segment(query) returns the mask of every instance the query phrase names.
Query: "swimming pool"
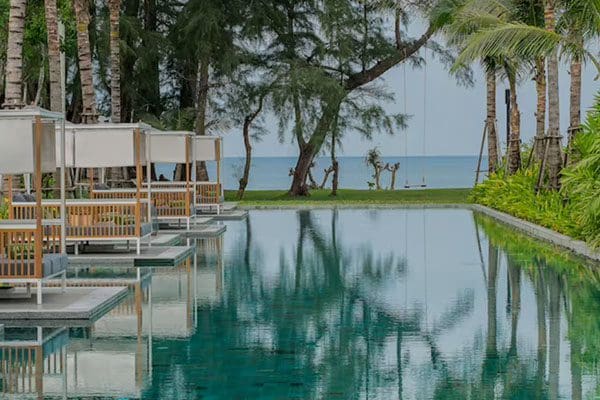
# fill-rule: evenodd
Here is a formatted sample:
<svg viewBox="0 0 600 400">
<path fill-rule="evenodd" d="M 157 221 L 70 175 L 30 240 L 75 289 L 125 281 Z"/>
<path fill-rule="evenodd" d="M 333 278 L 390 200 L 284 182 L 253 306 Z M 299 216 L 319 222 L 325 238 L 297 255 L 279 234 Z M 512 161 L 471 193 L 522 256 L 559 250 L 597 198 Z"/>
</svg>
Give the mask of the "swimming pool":
<svg viewBox="0 0 600 400">
<path fill-rule="evenodd" d="M 599 392 L 597 362 L 600 344 L 600 277 L 595 267 L 528 238 L 466 209 L 396 209 L 374 210 L 286 210 L 252 211 L 246 221 L 230 222 L 223 238 L 200 241 L 196 269 L 192 262 L 172 270 L 157 271 L 118 306 L 90 327 L 68 327 L 64 347 L 68 397 L 100 396 L 113 398 L 184 399 L 206 398 L 215 399 L 399 399 L 523 398 L 589 398 Z M 44 380 L 44 393 L 58 397 L 62 385 Z"/>
</svg>

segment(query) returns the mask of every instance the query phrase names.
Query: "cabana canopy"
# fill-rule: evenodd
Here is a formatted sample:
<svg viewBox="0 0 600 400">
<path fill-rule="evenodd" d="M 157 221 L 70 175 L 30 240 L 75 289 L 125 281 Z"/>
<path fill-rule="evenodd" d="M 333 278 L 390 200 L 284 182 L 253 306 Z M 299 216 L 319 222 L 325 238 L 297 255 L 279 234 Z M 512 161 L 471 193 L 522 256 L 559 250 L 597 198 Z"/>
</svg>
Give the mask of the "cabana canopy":
<svg viewBox="0 0 600 400">
<path fill-rule="evenodd" d="M 61 147 L 56 146 L 57 138 L 54 122 L 64 119 L 62 115 L 38 108 L 26 108 L 19 110 L 0 110 L 0 146 L 8 151 L 1 152 L 0 158 L 0 174 L 24 174 L 36 172 L 35 154 L 36 150 L 36 133 L 40 133 L 41 167 L 41 172 L 51 172 L 56 170 L 57 165 L 56 154 L 52 149 Z"/>
<path fill-rule="evenodd" d="M 153 131 L 146 136 L 149 143 L 149 161 L 155 163 L 183 163 L 190 162 L 193 158 L 193 149 L 191 140 L 194 134 L 193 132 L 183 131 Z"/>
<path fill-rule="evenodd" d="M 194 145 L 195 159 L 197 161 L 220 161 L 222 158 L 222 137 L 218 136 L 211 136 L 195 135 L 193 138 Z"/>
<path fill-rule="evenodd" d="M 95 168 L 128 167 L 146 162 L 146 142 L 141 136 L 154 130 L 151 126 L 142 123 L 128 124 L 120 124 L 105 123 L 101 124 L 66 124 L 66 166 L 74 168 Z M 56 145 L 58 162 L 60 162 L 59 150 L 60 142 Z"/>
</svg>

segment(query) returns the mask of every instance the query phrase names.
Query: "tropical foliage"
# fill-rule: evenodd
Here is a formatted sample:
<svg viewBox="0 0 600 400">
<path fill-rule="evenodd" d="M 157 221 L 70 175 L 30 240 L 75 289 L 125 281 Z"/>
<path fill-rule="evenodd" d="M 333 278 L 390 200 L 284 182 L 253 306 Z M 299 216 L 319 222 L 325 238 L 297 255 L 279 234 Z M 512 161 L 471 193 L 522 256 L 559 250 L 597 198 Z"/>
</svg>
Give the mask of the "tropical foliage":
<svg viewBox="0 0 600 400">
<path fill-rule="evenodd" d="M 502 173 L 492 174 L 488 180 L 475 188 L 471 195 L 471 201 L 479 203 L 586 241 L 594 247 L 600 247 L 600 184 L 597 179 L 600 174 L 600 97 L 595 106 L 589 113 L 586 121 L 574 142 L 570 152 L 571 164 L 563 170 L 563 186 L 560 192 L 536 190 L 539 172 L 539 167 L 522 170 L 511 176 L 506 176 Z"/>
</svg>

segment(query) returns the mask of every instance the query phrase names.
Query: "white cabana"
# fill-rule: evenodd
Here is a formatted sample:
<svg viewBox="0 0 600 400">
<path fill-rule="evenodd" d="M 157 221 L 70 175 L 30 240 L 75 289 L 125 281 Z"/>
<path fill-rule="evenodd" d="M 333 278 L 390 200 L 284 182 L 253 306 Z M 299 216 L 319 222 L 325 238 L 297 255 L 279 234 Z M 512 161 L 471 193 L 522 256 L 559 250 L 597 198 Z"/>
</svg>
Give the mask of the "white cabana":
<svg viewBox="0 0 600 400">
<path fill-rule="evenodd" d="M 38 305 L 42 302 L 42 281 L 58 276 L 62 276 L 62 286 L 64 292 L 68 260 L 65 253 L 64 163 L 61 167 L 61 199 L 55 211 L 50 217 L 59 219 L 47 219 L 42 206 L 42 174 L 46 172 L 55 172 L 57 166 L 55 149 L 56 137 L 56 122 L 63 126 L 64 122 L 63 115 L 38 108 L 27 108 L 19 110 L 0 110 L 0 174 L 34 174 L 35 199 L 28 199 L 30 212 L 26 219 L 14 220 L 14 211 L 10 205 L 13 199 L 12 177 L 9 181 L 9 187 L 4 189 L 8 192 L 9 210 L 9 220 L 0 221 L 0 283 L 26 283 L 28 293 L 32 283 L 36 284 Z"/>
<path fill-rule="evenodd" d="M 66 142 L 65 151 L 66 166 L 72 168 L 100 168 L 123 167 L 141 167 L 146 161 L 146 142 L 142 136 L 154 130 L 150 126 L 142 123 L 126 124 L 119 124 L 108 123 L 104 124 L 66 124 L 65 129 Z M 60 162 L 59 148 L 61 144 L 57 143 L 57 158 Z"/>
<path fill-rule="evenodd" d="M 146 160 L 145 140 L 143 135 L 152 128 L 144 124 L 106 124 L 84 125 L 70 124 L 66 126 L 64 160 L 66 166 L 73 168 L 90 168 L 90 188 L 94 187 L 93 168 L 124 167 L 136 167 L 138 184 L 134 196 L 128 199 L 112 200 L 85 199 L 67 200 L 66 205 L 67 226 L 66 239 L 74 245 L 77 254 L 79 243 L 99 241 L 134 241 L 139 255 L 142 239 L 152 234 L 152 224 L 147 211 L 149 204 L 141 196 L 142 165 Z M 31 217 L 33 210 L 28 202 L 12 202 L 10 209 L 16 219 L 26 219 Z M 48 215 L 56 214 L 57 204 L 53 201 L 44 201 L 43 212 Z M 62 140 L 56 146 L 55 157 L 62 163 L 61 151 Z M 93 195 L 92 189 L 89 195 Z"/>
</svg>

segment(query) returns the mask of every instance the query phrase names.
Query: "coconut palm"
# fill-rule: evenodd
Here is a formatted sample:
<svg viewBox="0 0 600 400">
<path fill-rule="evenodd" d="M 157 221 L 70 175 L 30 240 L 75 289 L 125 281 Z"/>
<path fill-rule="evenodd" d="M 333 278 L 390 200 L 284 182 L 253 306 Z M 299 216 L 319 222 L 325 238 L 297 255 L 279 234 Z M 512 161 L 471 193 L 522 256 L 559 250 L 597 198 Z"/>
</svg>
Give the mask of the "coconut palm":
<svg viewBox="0 0 600 400">
<path fill-rule="evenodd" d="M 74 9 L 77 22 L 77 41 L 79 64 L 79 70 L 81 86 L 83 109 L 81 114 L 83 123 L 95 123 L 97 120 L 93 72 L 92 55 L 88 30 L 90 21 L 89 4 L 88 0 L 74 0 Z"/>
<path fill-rule="evenodd" d="M 19 108 L 23 105 L 22 100 L 23 60 L 23 45 L 25 28 L 26 0 L 10 0 L 10 6 L 8 27 L 7 50 L 6 73 L 5 97 L 4 108 Z"/>
<path fill-rule="evenodd" d="M 50 110 L 56 112 L 62 112 L 61 93 L 61 79 L 60 44 L 60 39 L 58 29 L 58 9 L 56 0 L 45 0 L 44 3 L 47 37 L 48 47 L 47 45 L 48 57 L 50 91 Z"/>
<path fill-rule="evenodd" d="M 108 0 L 110 18 L 110 67 L 111 73 L 110 77 L 111 103 L 111 121 L 114 123 L 121 123 L 121 82 L 120 65 L 121 61 L 120 54 L 120 18 L 121 0 Z M 110 176 L 113 181 L 122 181 L 124 178 L 123 168 L 115 167 L 110 170 Z"/>
<path fill-rule="evenodd" d="M 583 0 L 575 0 L 558 4 L 557 0 L 545 0 L 543 4 L 544 8 L 544 27 L 533 25 L 531 20 L 513 12 L 519 10 L 517 0 L 484 0 L 477 1 L 479 13 L 478 18 L 487 21 L 487 27 L 470 36 L 467 45 L 458 59 L 458 66 L 485 56 L 492 57 L 506 57 L 507 55 L 524 60 L 535 62 L 539 65 L 538 74 L 541 69 L 540 57 L 547 57 L 548 118 L 549 126 L 544 138 L 547 143 L 546 162 L 548 169 L 548 184 L 551 189 L 557 189 L 561 186 L 559 178 L 563 163 L 559 123 L 560 119 L 558 87 L 558 61 L 559 49 L 573 58 L 576 54 L 580 57 L 589 55 L 582 46 L 563 30 L 557 30 L 557 6 L 561 6 L 560 11 L 561 18 L 559 26 L 565 25 L 586 27 L 586 32 L 595 34 L 597 25 L 600 20 L 600 1 L 594 0 L 584 3 Z M 544 87 L 542 79 L 538 79 L 538 92 L 541 96 Z M 577 96 L 573 95 L 574 114 L 578 113 Z M 538 122 L 541 128 L 542 116 L 538 114 Z M 541 110 L 543 105 L 540 100 L 537 107 Z M 577 92 L 576 83 L 573 90 Z M 505 17 L 512 14 L 512 18 Z"/>
</svg>

